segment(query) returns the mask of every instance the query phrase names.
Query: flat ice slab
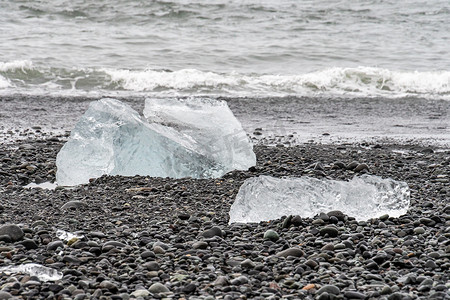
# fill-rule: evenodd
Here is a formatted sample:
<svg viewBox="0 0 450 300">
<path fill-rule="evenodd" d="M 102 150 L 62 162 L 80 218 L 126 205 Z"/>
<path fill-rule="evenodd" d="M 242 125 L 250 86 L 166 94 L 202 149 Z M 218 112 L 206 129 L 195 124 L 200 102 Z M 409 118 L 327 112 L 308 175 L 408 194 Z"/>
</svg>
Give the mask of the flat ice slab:
<svg viewBox="0 0 450 300">
<path fill-rule="evenodd" d="M 62 279 L 63 274 L 55 269 L 43 266 L 39 264 L 31 263 L 27 264 L 1 267 L 0 272 L 3 272 L 7 274 L 21 273 L 25 273 L 31 276 L 35 276 L 39 278 L 39 280 L 44 281 L 54 281 Z"/>
<path fill-rule="evenodd" d="M 281 179 L 268 176 L 263 176 L 247 179 L 242 185 L 230 210 L 230 223 L 243 223 L 267 221 L 290 215 L 299 215 L 303 217 L 312 217 L 322 212 L 326 213 L 335 210 L 339 210 L 357 220 L 366 220 L 388 214 L 394 218 L 406 213 L 410 203 L 410 193 L 407 183 L 369 175 L 364 175 L 359 177 L 354 177 L 350 182 L 306 177 Z"/>
<path fill-rule="evenodd" d="M 80 119 L 71 133 L 69 139 L 57 155 L 57 172 L 56 177 L 58 185 L 69 186 L 86 183 L 92 178 L 96 178 L 106 174 L 130 176 L 139 175 L 179 178 L 185 177 L 202 178 L 220 177 L 227 172 L 236 169 L 247 169 L 257 163 L 251 143 L 237 120 L 233 116 L 226 103 L 221 101 L 205 100 L 193 109 L 178 113 L 178 109 L 192 107 L 181 100 L 170 100 L 166 103 L 162 100 L 158 100 L 158 105 L 153 106 L 151 101 L 147 101 L 145 110 L 148 121 L 127 105 L 115 99 L 102 99 L 91 103 L 87 111 Z M 169 115 L 158 111 L 164 109 L 177 116 L 177 122 L 169 119 Z M 230 132 L 229 138 L 218 139 L 216 132 Z M 217 116 L 223 111 L 222 123 L 217 123 L 213 117 Z M 204 127 L 188 127 L 197 123 Z M 201 131 L 209 124 L 209 130 Z M 208 109 L 215 112 L 208 115 Z M 188 120 L 183 123 L 183 116 Z"/>
</svg>

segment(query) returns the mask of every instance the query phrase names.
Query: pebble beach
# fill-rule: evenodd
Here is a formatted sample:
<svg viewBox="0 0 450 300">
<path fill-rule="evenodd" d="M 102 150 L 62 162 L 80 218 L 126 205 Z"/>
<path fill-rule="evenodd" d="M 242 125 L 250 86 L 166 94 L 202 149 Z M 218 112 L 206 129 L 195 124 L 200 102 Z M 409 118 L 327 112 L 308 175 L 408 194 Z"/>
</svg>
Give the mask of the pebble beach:
<svg viewBox="0 0 450 300">
<path fill-rule="evenodd" d="M 29 183 L 54 182 L 56 169 L 55 158 L 68 135 L 43 135 L 39 129 L 34 130 L 33 137 L 1 144 L 0 193 L 0 266 L 7 266 L 36 263 L 60 272 L 62 278 L 50 282 L 28 274 L 0 272 L 0 299 L 147 299 L 448 299 L 450 283 L 450 211 L 449 198 L 450 151 L 445 148 L 418 144 L 364 143 L 320 144 L 306 143 L 287 147 L 281 144 L 270 146 L 261 141 L 254 147 L 258 164 L 247 171 L 234 171 L 218 179 L 207 180 L 106 176 L 93 180 L 88 184 L 71 188 L 58 187 L 53 190 L 24 187 Z M 407 214 L 395 219 L 387 215 L 365 221 L 359 221 L 338 211 L 325 212 L 312 218 L 304 218 L 292 215 L 268 222 L 230 225 L 228 212 L 241 185 L 246 178 L 261 175 L 282 176 L 309 176 L 320 178 L 348 180 L 362 172 L 407 182 L 411 192 L 411 204 Z M 77 235 L 68 241 L 56 235 L 59 229 Z"/>
</svg>

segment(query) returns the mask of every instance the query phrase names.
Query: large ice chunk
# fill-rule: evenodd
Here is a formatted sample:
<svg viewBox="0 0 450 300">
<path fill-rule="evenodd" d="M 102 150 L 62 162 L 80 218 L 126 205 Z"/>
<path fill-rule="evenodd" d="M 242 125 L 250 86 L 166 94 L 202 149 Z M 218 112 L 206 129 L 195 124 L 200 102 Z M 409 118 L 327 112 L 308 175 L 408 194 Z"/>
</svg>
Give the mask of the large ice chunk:
<svg viewBox="0 0 450 300">
<path fill-rule="evenodd" d="M 406 213 L 410 203 L 409 197 L 410 193 L 407 183 L 369 175 L 364 175 L 359 177 L 354 177 L 350 182 L 306 177 L 281 179 L 268 176 L 263 176 L 247 179 L 242 185 L 230 210 L 230 223 L 240 222 L 241 223 L 267 221 L 290 215 L 299 215 L 303 217 L 312 217 L 321 212 L 326 213 L 333 210 L 339 210 L 357 220 L 365 220 L 387 214 L 395 218 Z"/>
<path fill-rule="evenodd" d="M 238 164 L 233 164 L 237 158 L 228 163 L 212 155 L 206 155 L 203 149 L 211 146 L 202 144 L 202 140 L 197 141 L 187 134 L 173 128 L 168 124 L 163 125 L 155 122 L 149 123 L 129 106 L 115 99 L 103 99 L 92 102 L 84 115 L 80 118 L 67 142 L 56 156 L 57 172 L 56 177 L 58 185 L 68 186 L 86 183 L 92 178 L 97 178 L 104 174 L 129 176 L 143 175 L 178 178 L 187 177 L 202 178 L 219 177 L 230 170 L 247 168 L 255 164 L 255 158 L 250 142 L 246 139 L 248 148 L 251 152 L 248 159 L 238 168 Z M 234 147 L 230 146 L 229 151 L 233 151 Z M 225 120 L 223 126 L 228 126 Z"/>
<path fill-rule="evenodd" d="M 39 264 L 31 263 L 27 264 L 1 267 L 0 272 L 4 272 L 5 274 L 24 273 L 31 275 L 29 276 L 34 276 L 38 277 L 42 281 L 56 281 L 62 279 L 63 275 L 62 273 L 55 269 L 43 266 Z"/>
<path fill-rule="evenodd" d="M 244 170 L 256 164 L 256 157 L 253 151 L 253 147 L 248 138 L 240 123 L 235 117 L 225 101 L 214 100 L 205 98 L 194 98 L 180 99 L 172 98 L 170 99 L 147 99 L 143 113 L 149 123 L 158 124 L 172 128 L 182 135 L 186 136 L 195 141 L 196 150 L 209 159 L 219 164 L 223 170 L 221 173 L 225 173 L 232 170 Z"/>
</svg>

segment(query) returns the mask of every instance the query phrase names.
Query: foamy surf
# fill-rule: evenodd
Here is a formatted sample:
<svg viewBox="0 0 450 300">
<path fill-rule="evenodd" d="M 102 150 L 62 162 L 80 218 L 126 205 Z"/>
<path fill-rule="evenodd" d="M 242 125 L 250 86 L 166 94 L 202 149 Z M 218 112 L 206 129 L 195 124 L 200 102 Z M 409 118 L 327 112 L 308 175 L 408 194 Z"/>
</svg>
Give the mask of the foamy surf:
<svg viewBox="0 0 450 300">
<path fill-rule="evenodd" d="M 14 61 L 0 64 L 0 87 L 2 95 L 7 93 L 80 95 L 93 94 L 109 95 L 126 94 L 137 95 L 142 94 L 156 96 L 197 96 L 201 95 L 247 97 L 290 96 L 303 96 L 376 97 L 396 98 L 405 97 L 421 97 L 433 99 L 450 99 L 450 71 L 397 71 L 381 68 L 371 67 L 341 68 L 335 67 L 319 71 L 301 74 L 245 74 L 236 72 L 222 73 L 192 69 L 183 69 L 175 71 L 149 69 L 143 70 L 114 69 L 110 68 L 73 68 L 69 69 L 45 67 L 37 67 L 30 61 Z"/>
</svg>

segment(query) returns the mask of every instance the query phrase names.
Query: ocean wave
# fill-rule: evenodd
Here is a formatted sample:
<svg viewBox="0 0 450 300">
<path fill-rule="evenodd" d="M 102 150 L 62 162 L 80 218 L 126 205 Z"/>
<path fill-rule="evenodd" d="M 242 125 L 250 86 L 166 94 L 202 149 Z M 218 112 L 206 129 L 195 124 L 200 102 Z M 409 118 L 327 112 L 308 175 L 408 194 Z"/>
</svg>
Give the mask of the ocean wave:
<svg viewBox="0 0 450 300">
<path fill-rule="evenodd" d="M 203 92 L 232 94 L 273 95 L 313 95 L 332 94 L 362 96 L 372 96 L 401 97 L 414 95 L 419 96 L 445 96 L 450 94 L 450 71 L 422 72 L 400 72 L 379 68 L 369 67 L 347 68 L 340 68 L 336 67 L 316 72 L 296 75 L 250 75 L 235 73 L 220 74 L 211 72 L 203 72 L 198 70 L 188 69 L 171 72 L 150 70 L 141 71 L 119 70 L 103 70 L 111 77 L 111 81 L 126 90 L 151 92 L 169 90 L 176 92 Z"/>
<path fill-rule="evenodd" d="M 0 89 L 4 89 L 11 86 L 8 80 L 2 76 L 0 74 Z"/>
<path fill-rule="evenodd" d="M 30 61 L 23 60 L 4 63 L 0 62 L 0 87 L 3 93 L 10 92 L 33 93 L 37 91 L 42 91 L 46 93 L 70 93 L 77 95 L 95 92 L 104 95 L 119 93 L 173 96 L 207 95 L 220 96 L 255 97 L 282 96 L 306 96 L 379 97 L 395 98 L 412 96 L 442 99 L 450 100 L 450 71 L 428 71 L 424 72 L 396 71 L 373 67 L 341 68 L 336 67 L 314 72 L 290 75 L 258 74 L 244 74 L 235 72 L 221 73 L 191 69 L 185 69 L 174 71 L 149 69 L 145 70 L 138 70 L 95 68 L 81 68 L 75 67 L 71 69 L 36 66 Z"/>
<path fill-rule="evenodd" d="M 27 60 L 14 60 L 16 61 L 6 62 L 0 62 L 0 72 L 11 72 L 20 71 L 25 72 L 28 70 L 32 70 L 34 69 L 33 64 L 31 61 Z"/>
</svg>

